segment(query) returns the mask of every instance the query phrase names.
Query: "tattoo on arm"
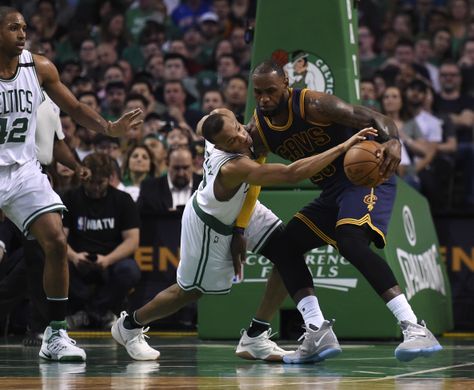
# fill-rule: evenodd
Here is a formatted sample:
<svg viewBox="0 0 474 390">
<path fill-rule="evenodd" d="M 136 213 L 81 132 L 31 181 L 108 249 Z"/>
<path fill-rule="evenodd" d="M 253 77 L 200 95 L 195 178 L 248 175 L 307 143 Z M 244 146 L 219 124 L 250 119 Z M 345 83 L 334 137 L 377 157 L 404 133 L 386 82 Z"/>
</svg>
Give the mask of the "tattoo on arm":
<svg viewBox="0 0 474 390">
<path fill-rule="evenodd" d="M 366 107 L 358 105 L 351 105 L 332 95 L 322 95 L 320 96 L 310 96 L 307 101 L 307 114 L 311 120 L 318 122 L 323 121 L 332 122 L 360 130 L 367 127 L 373 127 L 380 131 L 377 140 L 381 142 L 385 142 L 392 138 L 398 138 L 398 131 L 394 122 L 386 116 Z"/>
</svg>

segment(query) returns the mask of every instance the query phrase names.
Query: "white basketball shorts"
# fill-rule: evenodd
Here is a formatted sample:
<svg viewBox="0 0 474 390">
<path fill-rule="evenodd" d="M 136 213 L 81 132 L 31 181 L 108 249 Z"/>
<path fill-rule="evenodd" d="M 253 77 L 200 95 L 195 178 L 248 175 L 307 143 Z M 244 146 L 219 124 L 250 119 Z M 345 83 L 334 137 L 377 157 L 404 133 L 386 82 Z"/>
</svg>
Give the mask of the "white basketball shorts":
<svg viewBox="0 0 474 390">
<path fill-rule="evenodd" d="M 61 198 L 53 190 L 46 175 L 42 173 L 39 162 L 34 159 L 22 165 L 14 164 L 7 166 L 0 166 L 0 207 L 8 218 L 27 236 L 29 235 L 29 228 L 36 218 L 45 213 L 49 212 L 66 210 Z"/>
<path fill-rule="evenodd" d="M 184 290 L 197 289 L 206 294 L 227 294 L 231 289 L 234 272 L 230 248 L 232 236 L 232 226 L 225 225 L 199 208 L 194 196 L 186 205 L 183 215 L 181 233 L 180 261 L 177 271 L 177 283 Z M 259 202 L 257 202 L 245 233 L 248 250 L 255 252 L 261 250 L 272 233 L 282 222 L 276 215 Z"/>
</svg>

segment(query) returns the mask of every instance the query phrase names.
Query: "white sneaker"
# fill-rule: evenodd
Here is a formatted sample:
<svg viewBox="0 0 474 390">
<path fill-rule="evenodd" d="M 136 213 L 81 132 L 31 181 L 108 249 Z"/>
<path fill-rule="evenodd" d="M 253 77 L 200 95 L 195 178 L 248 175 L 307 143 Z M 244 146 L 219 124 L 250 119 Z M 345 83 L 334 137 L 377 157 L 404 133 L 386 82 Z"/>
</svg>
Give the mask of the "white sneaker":
<svg viewBox="0 0 474 390">
<path fill-rule="evenodd" d="M 124 321 L 128 314 L 124 311 L 121 314 L 119 319 L 113 324 L 111 329 L 112 337 L 120 344 L 124 346 L 132 359 L 139 360 L 156 360 L 160 357 L 160 352 L 150 347 L 144 338 L 149 338 L 144 334 L 150 329 L 148 328 L 126 329 L 123 324 Z"/>
<path fill-rule="evenodd" d="M 284 363 L 298 364 L 319 362 L 336 356 L 342 352 L 341 348 L 332 327 L 335 320 L 325 320 L 320 328 L 313 327 L 313 325 L 309 325 L 309 327 L 303 326 L 306 331 L 300 338 L 298 341 L 304 340 L 299 347 L 293 354 L 287 355 L 283 358 Z"/>
<path fill-rule="evenodd" d="M 243 328 L 241 332 L 241 337 L 238 345 L 235 354 L 241 358 L 251 360 L 281 361 L 285 355 L 292 353 L 294 351 L 287 351 L 279 347 L 275 342 L 269 339 L 273 336 L 271 328 L 255 337 L 249 337 Z"/>
<path fill-rule="evenodd" d="M 404 340 L 395 350 L 395 357 L 401 361 L 410 361 L 418 357 L 428 357 L 442 349 L 442 347 L 432 333 L 428 330 L 424 321 L 422 321 L 418 324 L 407 321 L 401 321 L 400 324 L 403 334 Z"/>
<path fill-rule="evenodd" d="M 39 354 L 40 357 L 47 360 L 60 361 L 62 362 L 67 361 L 86 361 L 86 354 L 84 350 L 76 346 L 76 342 L 68 336 L 67 331 L 64 329 L 53 330 L 49 325 L 44 333 L 42 344 Z"/>
</svg>

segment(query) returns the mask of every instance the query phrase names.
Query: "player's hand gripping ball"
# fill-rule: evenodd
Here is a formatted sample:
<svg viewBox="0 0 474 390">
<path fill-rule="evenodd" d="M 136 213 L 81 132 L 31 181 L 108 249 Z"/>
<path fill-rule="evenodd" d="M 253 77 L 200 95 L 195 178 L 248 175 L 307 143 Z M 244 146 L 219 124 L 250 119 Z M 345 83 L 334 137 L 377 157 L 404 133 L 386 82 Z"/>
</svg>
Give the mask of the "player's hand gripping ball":
<svg viewBox="0 0 474 390">
<path fill-rule="evenodd" d="M 372 140 L 368 140 L 357 143 L 346 152 L 344 159 L 344 171 L 349 180 L 354 184 L 360 186 L 365 186 L 370 188 L 375 187 L 383 182 L 383 179 L 380 175 L 379 169 L 382 161 L 382 157 L 380 151 L 380 144 L 377 142 Z"/>
</svg>

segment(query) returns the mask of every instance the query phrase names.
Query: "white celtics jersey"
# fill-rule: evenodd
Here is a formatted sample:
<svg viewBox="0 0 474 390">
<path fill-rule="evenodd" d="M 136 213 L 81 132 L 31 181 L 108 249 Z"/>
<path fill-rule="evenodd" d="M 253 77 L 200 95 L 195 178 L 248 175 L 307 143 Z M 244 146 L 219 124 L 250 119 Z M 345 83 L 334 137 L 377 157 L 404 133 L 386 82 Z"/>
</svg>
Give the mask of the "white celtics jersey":
<svg viewBox="0 0 474 390">
<path fill-rule="evenodd" d="M 32 55 L 28 50 L 23 50 L 19 58 L 19 63 L 15 73 L 11 79 L 0 79 L 0 166 L 7 166 L 15 163 L 23 164 L 36 158 L 35 143 L 36 119 L 36 113 L 39 106 L 43 100 L 43 95 L 36 72 Z"/>
<path fill-rule="evenodd" d="M 203 164 L 203 179 L 196 193 L 196 198 L 199 205 L 202 210 L 216 218 L 225 225 L 230 225 L 234 223 L 240 211 L 246 195 L 249 186 L 246 182 L 242 184 L 234 196 L 229 201 L 218 201 L 214 194 L 214 183 L 219 172 L 222 166 L 228 161 L 243 156 L 240 154 L 234 154 L 225 152 L 215 148 L 214 145 L 206 141 L 205 154 L 205 160 Z"/>
</svg>

